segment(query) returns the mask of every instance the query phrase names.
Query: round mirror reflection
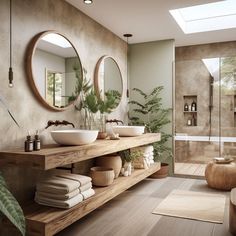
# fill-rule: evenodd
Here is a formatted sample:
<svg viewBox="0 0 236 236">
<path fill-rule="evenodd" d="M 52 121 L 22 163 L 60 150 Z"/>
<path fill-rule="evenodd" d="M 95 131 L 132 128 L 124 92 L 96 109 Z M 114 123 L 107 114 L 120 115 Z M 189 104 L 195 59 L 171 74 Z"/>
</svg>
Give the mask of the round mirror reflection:
<svg viewBox="0 0 236 236">
<path fill-rule="evenodd" d="M 49 108 L 56 110 L 63 110 L 71 104 L 77 99 L 79 82 L 82 80 L 83 76 L 81 63 L 77 52 L 69 40 L 64 36 L 55 32 L 47 31 L 38 35 L 34 38 L 30 49 L 29 62 L 27 63 L 30 80 L 33 90 L 41 102 Z"/>
<path fill-rule="evenodd" d="M 98 62 L 96 66 L 95 73 L 95 87 L 97 95 L 104 101 L 105 97 L 108 93 L 113 94 L 113 96 L 119 97 L 118 98 L 118 100 L 117 107 L 119 104 L 122 96 L 123 88 L 122 78 L 121 74 L 120 69 L 117 63 L 112 57 L 108 56 L 103 56 Z"/>
</svg>

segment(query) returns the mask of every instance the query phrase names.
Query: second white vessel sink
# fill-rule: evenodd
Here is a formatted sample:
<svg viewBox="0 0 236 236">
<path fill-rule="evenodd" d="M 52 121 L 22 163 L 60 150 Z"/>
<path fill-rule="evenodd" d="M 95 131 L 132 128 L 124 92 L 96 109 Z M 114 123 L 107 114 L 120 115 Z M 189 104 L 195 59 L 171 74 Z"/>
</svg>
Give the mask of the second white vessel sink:
<svg viewBox="0 0 236 236">
<path fill-rule="evenodd" d="M 138 136 L 143 134 L 145 129 L 145 126 L 114 126 L 112 127 L 114 132 L 114 133 L 118 133 L 120 137 L 121 136 L 130 136 L 130 137 L 134 136 Z"/>
<path fill-rule="evenodd" d="M 89 144 L 95 141 L 97 137 L 98 133 L 98 130 L 84 130 L 76 129 L 72 129 L 70 130 L 61 130 L 51 131 L 51 135 L 54 141 L 59 144 L 62 145 L 84 145 Z"/>
</svg>

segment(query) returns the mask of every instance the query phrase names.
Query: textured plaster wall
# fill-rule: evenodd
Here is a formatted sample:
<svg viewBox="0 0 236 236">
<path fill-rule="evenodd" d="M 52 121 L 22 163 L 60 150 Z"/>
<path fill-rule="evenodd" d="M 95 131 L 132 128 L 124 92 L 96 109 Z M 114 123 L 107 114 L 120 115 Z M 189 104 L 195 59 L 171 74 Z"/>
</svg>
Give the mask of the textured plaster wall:
<svg viewBox="0 0 236 236">
<path fill-rule="evenodd" d="M 13 57 L 14 85 L 13 89 L 8 88 L 9 48 L 9 0 L 0 0 L 0 30 L 1 34 L 0 41 L 0 93 L 7 101 L 11 110 L 21 127 L 20 129 L 12 122 L 7 113 L 0 106 L 0 150 L 18 147 L 23 147 L 23 143 L 28 130 L 33 134 L 37 129 L 41 131 L 41 138 L 44 143 L 52 143 L 49 132 L 53 127 L 45 131 L 44 128 L 48 120 L 68 120 L 74 123 L 78 127 L 80 123 L 79 120 L 79 113 L 72 107 L 63 112 L 56 112 L 48 110 L 41 105 L 36 99 L 28 83 L 25 67 L 25 59 L 27 47 L 31 39 L 40 32 L 48 30 L 55 30 L 64 34 L 73 43 L 79 54 L 82 64 L 88 71 L 87 77 L 93 80 L 93 76 L 96 63 L 101 56 L 106 55 L 112 56 L 117 62 L 121 70 L 124 84 L 124 91 L 126 91 L 126 84 L 127 46 L 125 42 L 63 0 L 13 0 Z M 25 167 L 10 167 L 1 166 L 0 168 L 11 190 L 20 202 L 27 200 L 32 199 L 37 178 L 42 173 Z M 126 99 L 124 95 L 120 105 L 114 113 L 110 117 L 124 120 L 126 115 Z M 85 168 L 82 162 L 79 166 L 83 169 Z"/>
</svg>

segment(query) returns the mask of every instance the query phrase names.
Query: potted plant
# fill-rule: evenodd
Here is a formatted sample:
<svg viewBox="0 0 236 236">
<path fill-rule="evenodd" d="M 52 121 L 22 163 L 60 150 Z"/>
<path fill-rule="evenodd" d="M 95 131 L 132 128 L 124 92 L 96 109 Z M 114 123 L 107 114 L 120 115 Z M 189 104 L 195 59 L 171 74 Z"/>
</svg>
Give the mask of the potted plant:
<svg viewBox="0 0 236 236">
<path fill-rule="evenodd" d="M 123 150 L 119 152 L 118 153 L 122 160 L 122 165 L 124 169 L 123 173 L 121 173 L 125 176 L 130 176 L 132 172 L 132 163 L 135 159 L 140 157 L 140 153 L 139 151 L 135 151 L 131 152 L 130 149 L 125 149 L 127 150 Z"/>
<path fill-rule="evenodd" d="M 6 216 L 10 221 L 19 230 L 22 235 L 25 235 L 25 220 L 23 212 L 20 206 L 17 201 L 8 189 L 7 185 L 0 171 L 0 212 Z M 3 97 L 0 96 L 0 103 L 3 107 L 8 113 L 17 126 L 19 127 L 19 125 L 11 113 L 7 106 L 5 101 L 4 101 Z"/>
<path fill-rule="evenodd" d="M 106 131 L 106 115 L 111 113 L 118 105 L 120 101 L 121 97 L 121 94 L 116 90 L 107 90 L 104 95 L 104 99 L 101 99 L 101 96 L 99 96 L 98 101 L 98 109 L 100 114 L 99 122 L 100 130 L 99 134 L 101 138 L 107 136 Z"/>
<path fill-rule="evenodd" d="M 78 94 L 79 98 L 77 103 L 75 106 L 76 109 L 82 112 L 83 116 L 83 123 L 85 128 L 92 129 L 96 122 L 96 116 L 98 113 L 99 117 L 99 124 L 98 124 L 100 131 L 99 133 L 105 133 L 105 128 L 106 120 L 105 115 L 111 113 L 114 108 L 118 105 L 121 97 L 121 95 L 118 91 L 114 90 L 107 90 L 104 95 L 104 99 L 101 99 L 101 96 L 98 96 L 94 90 L 92 85 L 89 80 L 86 79 L 86 75 L 87 73 L 85 69 L 83 69 L 84 71 L 84 79 L 82 80 L 80 76 L 77 76 L 77 83 L 75 89 L 75 93 L 73 94 Z"/>
<path fill-rule="evenodd" d="M 128 103 L 134 105 L 133 114 L 138 114 L 129 118 L 132 125 L 144 125 L 147 133 L 161 133 L 161 140 L 153 144 L 154 148 L 154 161 L 161 161 L 161 169 L 152 176 L 158 178 L 167 176 L 168 172 L 168 163 L 166 163 L 167 159 L 173 156 L 171 148 L 166 145 L 168 139 L 173 136 L 163 131 L 164 126 L 170 123 L 168 116 L 171 110 L 170 108 L 162 108 L 162 98 L 159 96 L 164 87 L 162 86 L 158 86 L 152 90 L 149 94 L 145 93 L 140 89 L 136 88 L 132 89 L 141 97 L 141 102 L 132 100 Z"/>
</svg>

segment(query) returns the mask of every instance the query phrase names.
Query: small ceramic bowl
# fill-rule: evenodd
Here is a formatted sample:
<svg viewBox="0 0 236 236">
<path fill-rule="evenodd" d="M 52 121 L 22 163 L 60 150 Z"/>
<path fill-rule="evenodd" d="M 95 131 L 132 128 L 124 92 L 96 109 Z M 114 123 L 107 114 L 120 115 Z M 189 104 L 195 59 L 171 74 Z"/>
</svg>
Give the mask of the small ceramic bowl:
<svg viewBox="0 0 236 236">
<path fill-rule="evenodd" d="M 113 183 L 114 179 L 115 176 L 114 171 L 112 168 L 102 167 L 92 167 L 90 170 L 90 175 L 92 179 L 92 184 L 96 186 L 107 186 Z"/>
</svg>

